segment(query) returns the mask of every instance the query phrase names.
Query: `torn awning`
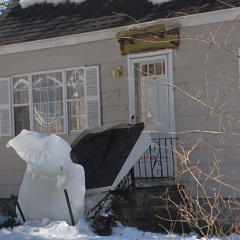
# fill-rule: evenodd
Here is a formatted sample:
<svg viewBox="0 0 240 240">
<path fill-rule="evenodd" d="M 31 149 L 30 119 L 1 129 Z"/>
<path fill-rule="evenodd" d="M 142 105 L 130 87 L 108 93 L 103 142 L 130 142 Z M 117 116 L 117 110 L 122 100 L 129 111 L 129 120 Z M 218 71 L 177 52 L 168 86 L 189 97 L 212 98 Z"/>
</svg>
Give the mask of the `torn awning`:
<svg viewBox="0 0 240 240">
<path fill-rule="evenodd" d="M 90 130 L 86 130 L 81 133 L 72 144 L 72 153 L 75 157 L 76 161 L 84 167 L 85 171 L 86 185 L 86 189 L 93 189 L 105 187 L 116 187 L 127 174 L 143 153 L 144 153 L 151 143 L 150 136 L 143 131 L 145 125 L 141 124 L 135 125 L 121 124 L 116 126 L 104 127 Z"/>
</svg>

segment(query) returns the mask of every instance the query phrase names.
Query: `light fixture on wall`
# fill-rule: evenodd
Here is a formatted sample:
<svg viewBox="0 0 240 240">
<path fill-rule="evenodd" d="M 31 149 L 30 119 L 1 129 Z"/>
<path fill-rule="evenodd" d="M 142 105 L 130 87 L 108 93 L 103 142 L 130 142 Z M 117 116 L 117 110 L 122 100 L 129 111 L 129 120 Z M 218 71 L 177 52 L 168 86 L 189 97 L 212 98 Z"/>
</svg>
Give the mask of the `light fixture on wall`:
<svg viewBox="0 0 240 240">
<path fill-rule="evenodd" d="M 113 77 L 118 79 L 118 77 L 119 79 L 122 73 L 122 69 L 119 65 L 118 67 L 115 67 L 112 71 L 112 75 Z"/>
</svg>

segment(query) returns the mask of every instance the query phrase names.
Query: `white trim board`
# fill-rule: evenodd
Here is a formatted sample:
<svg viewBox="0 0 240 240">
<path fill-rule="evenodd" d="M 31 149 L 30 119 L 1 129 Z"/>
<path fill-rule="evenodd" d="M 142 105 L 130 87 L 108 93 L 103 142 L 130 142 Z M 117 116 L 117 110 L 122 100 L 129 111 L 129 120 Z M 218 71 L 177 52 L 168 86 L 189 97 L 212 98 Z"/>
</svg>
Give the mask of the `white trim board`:
<svg viewBox="0 0 240 240">
<path fill-rule="evenodd" d="M 167 29 L 175 28 L 173 27 L 177 26 L 182 27 L 187 27 L 205 24 L 221 22 L 236 20 L 240 18 L 240 6 L 235 8 L 227 9 L 217 11 L 185 16 L 167 19 L 160 19 L 148 22 L 120 27 L 90 32 L 59 37 L 48 39 L 39 40 L 14 44 L 0 46 L 0 55 L 16 53 L 57 47 L 68 46 L 85 43 L 93 42 L 102 40 L 113 39 L 115 38 L 117 33 L 121 31 L 127 30 L 133 28 L 139 28 L 146 27 L 158 24 L 166 24 Z"/>
</svg>

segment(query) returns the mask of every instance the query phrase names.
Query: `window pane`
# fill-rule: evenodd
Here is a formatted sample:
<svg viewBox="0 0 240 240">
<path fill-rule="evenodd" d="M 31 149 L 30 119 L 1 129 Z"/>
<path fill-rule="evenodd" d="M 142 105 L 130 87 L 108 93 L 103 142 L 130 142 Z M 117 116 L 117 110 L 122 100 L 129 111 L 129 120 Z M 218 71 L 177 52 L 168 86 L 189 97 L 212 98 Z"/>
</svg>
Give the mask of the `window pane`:
<svg viewBox="0 0 240 240">
<path fill-rule="evenodd" d="M 19 77 L 14 77 L 13 80 L 13 89 L 16 91 L 28 90 L 29 85 L 28 76 L 23 76 Z"/>
<path fill-rule="evenodd" d="M 40 74 L 39 76 L 41 89 L 42 88 L 48 87 L 48 81 L 47 74 Z"/>
<path fill-rule="evenodd" d="M 85 96 L 84 91 L 85 93 L 84 89 L 84 85 L 82 84 L 74 84 L 76 85 L 68 86 L 67 89 L 67 98 L 70 99 L 79 99 L 84 97 Z"/>
<path fill-rule="evenodd" d="M 85 114 L 85 102 L 83 101 L 76 101 L 72 102 L 69 102 L 68 106 L 69 110 L 69 114 L 72 116 L 81 115 Z"/>
<path fill-rule="evenodd" d="M 148 71 L 147 66 L 145 63 L 143 66 L 142 64 L 142 75 L 143 77 L 148 75 Z M 135 66 L 137 66 L 136 63 Z"/>
<path fill-rule="evenodd" d="M 78 99 L 83 98 L 85 94 L 84 85 L 84 71 L 81 69 L 77 70 L 70 70 L 66 72 L 67 88 L 67 99 Z"/>
<path fill-rule="evenodd" d="M 42 89 L 35 87 L 37 88 L 33 88 L 33 102 L 36 103 L 40 103 L 40 95 L 41 91 L 40 90 Z"/>
<path fill-rule="evenodd" d="M 83 101 L 73 101 L 75 102 L 70 102 L 68 103 L 69 115 L 69 127 L 70 131 L 76 131 L 84 129 L 86 125 L 85 124 L 85 102 Z"/>
<path fill-rule="evenodd" d="M 71 117 L 70 122 L 70 127 L 71 131 L 76 131 L 83 130 L 85 127 L 85 116 L 80 116 L 78 117 Z"/>
<path fill-rule="evenodd" d="M 152 75 L 154 75 L 154 64 L 149 64 L 149 73 L 150 77 Z"/>
<path fill-rule="evenodd" d="M 63 118 L 59 118 L 57 122 L 57 132 L 64 132 L 64 119 Z"/>
<path fill-rule="evenodd" d="M 84 83 L 84 73 L 83 69 L 79 69 L 81 70 L 76 70 L 76 84 Z"/>
<path fill-rule="evenodd" d="M 75 84 L 75 71 L 73 70 L 69 71 L 66 72 L 67 86 L 71 86 L 71 85 Z"/>
<path fill-rule="evenodd" d="M 55 79 L 54 80 L 56 81 L 56 85 L 61 85 L 63 83 L 62 72 L 56 72 L 54 73 Z"/>
<path fill-rule="evenodd" d="M 32 80 L 33 88 L 40 88 L 41 86 L 40 75 L 38 74 L 34 74 L 36 75 L 32 75 Z"/>
<path fill-rule="evenodd" d="M 30 130 L 29 112 L 29 107 L 27 106 L 23 106 L 25 107 L 14 107 L 14 111 L 15 125 L 15 135 L 19 134 L 21 131 L 21 130 L 25 129 Z"/>
<path fill-rule="evenodd" d="M 160 75 L 165 74 L 165 63 L 163 62 L 159 63 L 156 64 L 157 75 Z"/>
<path fill-rule="evenodd" d="M 22 76 L 20 77 L 14 77 L 13 80 L 13 100 L 14 104 L 28 104 L 29 102 L 29 81 L 27 76 Z"/>
<path fill-rule="evenodd" d="M 57 132 L 64 132 L 63 104 L 63 95 L 62 76 L 62 72 L 52 73 L 43 74 L 37 75 L 33 75 L 33 107 L 34 127 L 35 131 L 46 133 Z"/>
</svg>

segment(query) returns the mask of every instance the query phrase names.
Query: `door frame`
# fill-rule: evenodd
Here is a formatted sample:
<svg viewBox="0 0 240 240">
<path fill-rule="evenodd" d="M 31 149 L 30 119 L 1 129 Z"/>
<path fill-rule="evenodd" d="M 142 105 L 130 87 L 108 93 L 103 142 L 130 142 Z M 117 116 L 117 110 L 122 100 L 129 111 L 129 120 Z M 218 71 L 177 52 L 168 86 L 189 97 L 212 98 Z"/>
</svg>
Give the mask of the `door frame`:
<svg viewBox="0 0 240 240">
<path fill-rule="evenodd" d="M 128 62 L 128 76 L 129 98 L 129 123 L 132 124 L 136 124 L 136 109 L 135 94 L 135 87 L 134 70 L 133 65 L 140 62 L 145 61 L 152 61 L 156 60 L 161 59 L 164 57 L 168 58 L 167 59 L 167 80 L 170 85 L 169 90 L 169 107 L 170 111 L 169 115 L 170 127 L 170 132 L 165 135 L 168 135 L 175 136 L 175 117 L 174 102 L 173 81 L 173 51 L 171 50 L 162 50 L 164 51 L 159 51 L 146 53 L 129 55 L 127 56 Z M 131 117 L 134 116 L 134 118 Z"/>
</svg>

